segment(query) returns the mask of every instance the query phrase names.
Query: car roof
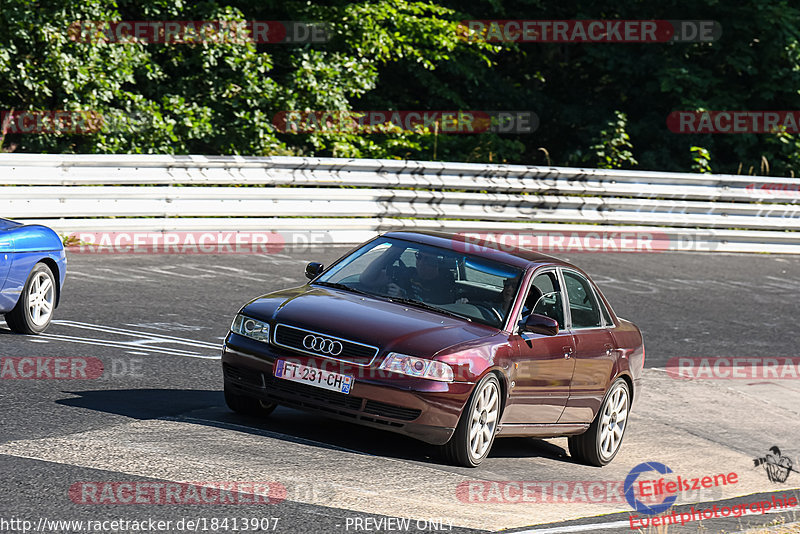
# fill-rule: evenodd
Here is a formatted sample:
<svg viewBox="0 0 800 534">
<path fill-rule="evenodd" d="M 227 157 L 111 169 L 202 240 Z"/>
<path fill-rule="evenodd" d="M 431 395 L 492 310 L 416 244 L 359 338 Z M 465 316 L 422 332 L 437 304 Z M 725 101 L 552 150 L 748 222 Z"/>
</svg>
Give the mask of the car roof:
<svg viewBox="0 0 800 534">
<path fill-rule="evenodd" d="M 574 267 L 571 263 L 546 254 L 528 249 L 516 248 L 504 250 L 502 246 L 494 247 L 488 239 L 490 232 L 466 232 L 455 234 L 431 231 L 391 231 L 383 234 L 384 236 L 412 241 L 470 254 L 476 256 L 501 262 L 518 267 L 526 268 L 538 265 L 557 265 Z M 482 236 L 476 239 L 469 239 L 472 235 Z M 512 232 L 516 235 L 521 232 Z M 498 235 L 504 232 L 497 232 Z"/>
</svg>

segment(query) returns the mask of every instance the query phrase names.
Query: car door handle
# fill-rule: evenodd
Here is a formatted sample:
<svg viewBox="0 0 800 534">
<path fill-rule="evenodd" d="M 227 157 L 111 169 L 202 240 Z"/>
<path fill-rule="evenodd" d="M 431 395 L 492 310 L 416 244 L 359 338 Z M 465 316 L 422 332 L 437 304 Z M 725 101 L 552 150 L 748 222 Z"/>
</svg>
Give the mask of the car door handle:
<svg viewBox="0 0 800 534">
<path fill-rule="evenodd" d="M 609 343 L 604 344 L 604 346 L 606 350 L 606 355 L 609 357 L 614 349 L 613 345 Z"/>
<path fill-rule="evenodd" d="M 571 346 L 565 346 L 561 348 L 564 352 L 564 357 L 565 359 L 569 359 L 574 351 L 573 347 Z"/>
</svg>

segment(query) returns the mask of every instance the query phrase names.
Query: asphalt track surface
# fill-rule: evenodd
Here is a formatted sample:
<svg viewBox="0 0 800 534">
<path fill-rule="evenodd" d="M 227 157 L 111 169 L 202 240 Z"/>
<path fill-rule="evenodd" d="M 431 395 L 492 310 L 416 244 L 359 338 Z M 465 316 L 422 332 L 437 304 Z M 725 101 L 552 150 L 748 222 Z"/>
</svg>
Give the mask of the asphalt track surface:
<svg viewBox="0 0 800 534">
<path fill-rule="evenodd" d="M 304 282 L 303 267 L 308 260 L 329 263 L 347 249 L 340 246 L 263 255 L 69 255 L 68 276 L 56 322 L 42 337 L 12 335 L 0 320 L 0 357 L 93 357 L 102 360 L 105 374 L 96 380 L 0 380 L 2 415 L 0 435 L 0 532 L 21 532 L 20 523 L 2 523 L 13 519 L 32 521 L 32 530 L 43 520 L 205 520 L 196 531 L 231 532 L 231 526 L 210 529 L 211 518 L 273 518 L 266 524 L 276 532 L 476 532 L 480 531 L 607 532 L 629 531 L 630 505 L 626 502 L 599 503 L 573 502 L 465 502 L 457 497 L 457 488 L 472 481 L 620 481 L 640 462 L 657 461 L 688 477 L 737 472 L 737 485 L 679 496 L 677 511 L 694 502 L 754 502 L 773 495 L 799 495 L 800 473 L 791 473 L 784 483 L 771 482 L 752 462 L 775 444 L 794 460 L 800 455 L 800 388 L 797 380 L 763 381 L 675 380 L 662 370 L 670 358 L 681 356 L 797 357 L 800 290 L 800 256 L 665 253 L 659 254 L 562 254 L 591 273 L 618 314 L 640 325 L 646 340 L 645 387 L 634 404 L 622 451 L 608 467 L 592 468 L 572 463 L 564 440 L 501 439 L 483 466 L 471 470 L 442 465 L 431 447 L 407 438 L 281 407 L 269 419 L 259 420 L 233 414 L 223 405 L 219 347 L 234 314 L 250 297 Z M 70 485 L 88 481 L 273 481 L 286 487 L 286 499 L 276 504 L 176 505 L 75 503 L 69 496 Z M 669 526 L 669 532 L 739 531 L 776 520 L 797 521 L 795 510 Z M 386 522 L 389 517 L 412 518 L 408 525 Z M 89 532 L 85 529 L 50 529 L 54 532 Z"/>
</svg>

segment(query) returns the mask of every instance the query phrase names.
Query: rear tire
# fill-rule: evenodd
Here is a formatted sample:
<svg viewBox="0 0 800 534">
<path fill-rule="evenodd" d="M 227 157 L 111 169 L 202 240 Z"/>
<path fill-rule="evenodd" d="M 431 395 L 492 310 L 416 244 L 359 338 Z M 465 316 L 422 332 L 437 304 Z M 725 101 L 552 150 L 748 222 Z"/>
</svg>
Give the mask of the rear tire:
<svg viewBox="0 0 800 534">
<path fill-rule="evenodd" d="M 489 373 L 476 386 L 462 413 L 454 433 L 448 442 L 440 447 L 440 452 L 447 462 L 456 465 L 466 467 L 477 467 L 488 455 L 492 447 L 500 417 L 501 399 L 500 395 L 501 391 L 499 382 L 495 374 Z"/>
<path fill-rule="evenodd" d="M 265 417 L 272 413 L 277 405 L 273 403 L 266 403 L 257 399 L 236 393 L 230 390 L 226 384 L 224 390 L 224 394 L 226 405 L 235 412 L 244 415 Z"/>
<path fill-rule="evenodd" d="M 627 419 L 630 407 L 630 389 L 624 378 L 618 378 L 613 383 L 607 394 L 595 419 L 585 433 L 567 438 L 570 455 L 579 462 L 598 467 L 606 465 L 611 462 L 619 450 L 627 427 Z"/>
<path fill-rule="evenodd" d="M 43 332 L 49 325 L 53 317 L 57 294 L 57 283 L 53 274 L 49 267 L 43 263 L 38 263 L 31 271 L 16 306 L 8 313 L 4 315 L 7 324 L 12 331 L 21 334 L 38 334 Z"/>
</svg>

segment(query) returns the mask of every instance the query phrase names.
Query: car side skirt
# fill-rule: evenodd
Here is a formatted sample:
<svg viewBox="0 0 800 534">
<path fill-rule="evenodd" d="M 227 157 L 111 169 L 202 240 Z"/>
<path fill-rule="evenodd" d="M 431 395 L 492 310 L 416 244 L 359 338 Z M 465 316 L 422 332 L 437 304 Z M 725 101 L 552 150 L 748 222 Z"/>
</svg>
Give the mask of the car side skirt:
<svg viewBox="0 0 800 534">
<path fill-rule="evenodd" d="M 550 438 L 573 435 L 582 434 L 589 428 L 589 424 L 582 424 L 578 423 L 574 424 L 506 424 L 498 427 L 497 433 L 498 437 L 537 437 Z"/>
</svg>

